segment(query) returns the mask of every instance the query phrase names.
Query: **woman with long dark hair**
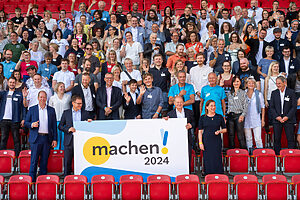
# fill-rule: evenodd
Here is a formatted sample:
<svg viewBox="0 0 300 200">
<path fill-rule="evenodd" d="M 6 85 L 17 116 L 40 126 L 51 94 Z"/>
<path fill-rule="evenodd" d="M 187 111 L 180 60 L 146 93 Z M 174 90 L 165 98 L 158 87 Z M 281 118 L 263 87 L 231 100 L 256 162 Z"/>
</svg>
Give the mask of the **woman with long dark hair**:
<svg viewBox="0 0 300 200">
<path fill-rule="evenodd" d="M 2 91 L 6 90 L 7 86 L 7 80 L 4 76 L 3 65 L 4 64 L 0 63 L 0 91 Z"/>
<path fill-rule="evenodd" d="M 22 92 L 23 88 L 27 86 L 26 85 L 23 81 L 23 79 L 22 79 L 20 70 L 15 70 L 13 71 L 11 76 L 15 78 L 16 80 L 16 85 L 15 87 L 16 91 Z"/>
</svg>

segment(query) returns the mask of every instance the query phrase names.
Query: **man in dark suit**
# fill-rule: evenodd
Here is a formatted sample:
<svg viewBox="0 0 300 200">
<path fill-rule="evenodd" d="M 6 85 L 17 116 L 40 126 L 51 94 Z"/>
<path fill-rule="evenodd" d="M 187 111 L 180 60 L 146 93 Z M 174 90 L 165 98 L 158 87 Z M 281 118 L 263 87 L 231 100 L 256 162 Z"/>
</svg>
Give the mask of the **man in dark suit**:
<svg viewBox="0 0 300 200">
<path fill-rule="evenodd" d="M 273 58 L 278 61 L 282 59 L 283 55 L 282 52 L 285 47 L 289 47 L 292 48 L 291 38 L 291 34 L 287 34 L 290 36 L 286 39 L 282 39 L 281 37 L 282 33 L 282 29 L 280 28 L 274 28 L 273 32 L 275 39 L 268 44 L 274 48 L 274 53 Z M 291 55 L 291 52 L 290 53 Z"/>
<path fill-rule="evenodd" d="M 78 121 L 92 121 L 89 117 L 89 113 L 83 109 L 82 110 L 83 100 L 79 95 L 73 95 L 72 98 L 72 108 L 64 111 L 60 122 L 58 127 L 59 129 L 60 130 L 64 132 L 64 176 L 70 175 L 71 173 L 72 162 L 74 155 L 73 135 L 76 131 L 74 127 L 73 126 L 73 122 Z"/>
<path fill-rule="evenodd" d="M 187 118 L 187 123 L 186 128 L 188 131 L 188 143 L 189 161 L 189 166 L 191 170 L 191 160 L 192 150 L 194 139 L 193 140 L 194 136 L 193 128 L 195 127 L 195 123 L 193 111 L 192 110 L 183 108 L 184 101 L 182 96 L 176 96 L 174 99 L 174 101 L 175 109 L 171 111 L 167 114 L 167 118 Z"/>
<path fill-rule="evenodd" d="M 87 73 L 83 73 L 82 76 L 82 83 L 75 86 L 72 90 L 72 96 L 77 95 L 81 97 L 82 101 L 82 108 L 88 112 L 91 119 L 94 119 L 95 115 L 96 101 L 96 95 L 95 88 L 93 84 L 91 86 L 90 83 L 91 79 L 89 74 Z"/>
<path fill-rule="evenodd" d="M 25 123 L 25 127 L 30 128 L 29 140 L 31 151 L 31 159 L 29 175 L 32 177 L 32 181 L 35 182 L 36 180 L 37 167 L 40 157 L 40 170 L 39 174 L 43 175 L 47 174 L 47 166 L 49 154 L 51 146 L 54 148 L 57 144 L 57 127 L 56 114 L 54 108 L 46 105 L 47 99 L 47 93 L 44 91 L 40 91 L 38 94 L 38 104 L 30 108 L 26 116 Z"/>
<path fill-rule="evenodd" d="M 281 148 L 281 140 L 282 128 L 284 128 L 286 135 L 288 143 L 288 148 L 291 149 L 295 148 L 294 124 L 296 123 L 296 117 L 297 103 L 295 93 L 292 89 L 287 88 L 287 81 L 285 77 L 279 76 L 276 80 L 277 89 L 272 92 L 270 102 L 270 110 L 273 121 L 274 133 L 274 149 L 276 154 L 279 155 Z"/>
<path fill-rule="evenodd" d="M 97 91 L 96 99 L 96 103 L 98 107 L 98 119 L 101 120 L 116 120 L 120 119 L 119 112 L 119 107 L 121 106 L 122 102 L 122 98 L 121 89 L 112 85 L 113 81 L 113 74 L 111 73 L 107 73 L 104 79 L 106 83 L 106 85 L 100 87 Z"/>
<path fill-rule="evenodd" d="M 137 97 L 138 97 L 137 88 L 137 82 L 135 79 L 131 79 L 128 83 L 130 90 L 130 92 L 124 94 L 123 103 L 123 107 L 125 111 L 124 116 L 125 119 L 141 119 L 141 106 L 136 103 Z"/>
<path fill-rule="evenodd" d="M 16 156 L 18 156 L 20 151 L 20 139 L 19 132 L 20 124 L 23 128 L 26 113 L 26 109 L 23 105 L 23 96 L 21 92 L 15 91 L 16 80 L 13 76 L 8 79 L 8 86 L 9 90 L 7 91 L 1 91 L 0 94 L 0 114 L 1 138 L 1 145 L 0 149 L 2 150 L 6 149 L 6 147 L 9 135 L 9 130 L 11 130 L 14 142 L 14 145 Z"/>
<path fill-rule="evenodd" d="M 256 38 L 256 32 L 254 29 L 251 33 L 251 38 L 249 35 L 249 37 L 245 42 L 247 45 L 251 47 L 248 57 L 251 62 L 251 63 L 253 66 L 257 66 L 258 63 L 261 58 L 265 58 L 266 56 L 265 48 L 270 44 L 266 41 L 265 40 L 266 35 L 267 37 L 267 33 L 266 29 L 261 29 L 259 33 Z"/>
</svg>

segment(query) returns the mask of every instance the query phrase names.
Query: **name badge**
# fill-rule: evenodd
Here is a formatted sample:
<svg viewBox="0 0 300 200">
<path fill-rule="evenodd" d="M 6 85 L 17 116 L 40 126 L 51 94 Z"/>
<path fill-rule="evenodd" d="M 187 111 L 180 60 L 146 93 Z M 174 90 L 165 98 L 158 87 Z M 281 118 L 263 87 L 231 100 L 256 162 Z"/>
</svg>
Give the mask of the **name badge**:
<svg viewBox="0 0 300 200">
<path fill-rule="evenodd" d="M 294 69 L 294 65 L 291 65 L 290 68 L 293 69 Z"/>
<path fill-rule="evenodd" d="M 225 54 L 226 57 L 229 57 L 229 54 Z"/>
<path fill-rule="evenodd" d="M 280 46 L 284 46 L 284 44 L 280 44 Z"/>
<path fill-rule="evenodd" d="M 164 77 L 165 77 L 165 73 L 162 73 L 161 76 Z"/>
<path fill-rule="evenodd" d="M 94 97 L 92 98 L 95 98 L 95 94 L 91 95 Z"/>
<path fill-rule="evenodd" d="M 16 22 L 19 22 L 19 19 L 16 19 Z"/>
<path fill-rule="evenodd" d="M 16 96 L 22 96 L 20 94 L 16 94 Z"/>
<path fill-rule="evenodd" d="M 56 59 L 54 57 L 53 61 L 56 62 Z"/>
<path fill-rule="evenodd" d="M 45 68 L 45 71 L 49 71 L 49 68 Z"/>
<path fill-rule="evenodd" d="M 77 57 L 80 58 L 80 56 L 81 55 L 77 54 Z"/>
<path fill-rule="evenodd" d="M 285 101 L 289 101 L 291 99 L 289 97 L 285 97 L 284 100 Z"/>
<path fill-rule="evenodd" d="M 13 72 L 15 70 L 11 69 L 10 72 Z"/>
<path fill-rule="evenodd" d="M 107 18 L 102 18 L 104 22 L 105 20 L 106 22 Z"/>
<path fill-rule="evenodd" d="M 18 101 L 18 98 L 13 98 L 13 101 Z"/>
<path fill-rule="evenodd" d="M 72 70 L 76 72 L 78 70 L 74 69 Z"/>
<path fill-rule="evenodd" d="M 45 33 L 45 36 L 48 36 L 48 33 Z"/>
<path fill-rule="evenodd" d="M 152 95 L 150 93 L 147 97 L 147 98 L 152 99 Z"/>
<path fill-rule="evenodd" d="M 26 66 L 30 66 L 30 63 L 29 63 L 27 64 L 26 65 Z"/>
<path fill-rule="evenodd" d="M 28 29 L 29 32 L 33 31 L 31 30 L 33 29 Z"/>
<path fill-rule="evenodd" d="M 142 35 L 144 33 L 139 33 L 139 35 Z"/>
<path fill-rule="evenodd" d="M 210 93 L 208 93 L 207 92 L 206 97 L 210 96 Z"/>
<path fill-rule="evenodd" d="M 20 45 L 16 45 L 16 48 L 20 48 Z"/>
<path fill-rule="evenodd" d="M 199 64 L 195 61 L 192 63 L 195 65 Z"/>
<path fill-rule="evenodd" d="M 235 99 L 233 100 L 238 100 L 238 96 L 237 96 L 233 98 Z"/>
</svg>

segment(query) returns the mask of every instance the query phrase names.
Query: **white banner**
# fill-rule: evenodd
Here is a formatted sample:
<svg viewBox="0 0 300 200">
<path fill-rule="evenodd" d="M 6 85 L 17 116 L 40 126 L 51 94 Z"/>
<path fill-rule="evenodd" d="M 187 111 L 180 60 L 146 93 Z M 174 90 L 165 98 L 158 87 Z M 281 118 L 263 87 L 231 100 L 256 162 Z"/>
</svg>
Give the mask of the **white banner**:
<svg viewBox="0 0 300 200">
<path fill-rule="evenodd" d="M 188 134 L 185 126 L 187 123 L 187 119 L 170 119 L 168 120 L 160 119 L 150 120 L 145 119 L 143 120 L 121 120 L 82 122 L 75 122 L 74 145 L 74 160 L 75 174 L 79 174 L 87 176 L 90 182 L 92 176 L 102 174 L 109 174 L 115 177 L 117 182 L 120 176 L 127 174 L 135 174 L 143 176 L 144 180 L 150 175 L 157 174 L 163 174 L 171 176 L 172 180 L 178 175 L 189 173 L 188 158 Z"/>
</svg>

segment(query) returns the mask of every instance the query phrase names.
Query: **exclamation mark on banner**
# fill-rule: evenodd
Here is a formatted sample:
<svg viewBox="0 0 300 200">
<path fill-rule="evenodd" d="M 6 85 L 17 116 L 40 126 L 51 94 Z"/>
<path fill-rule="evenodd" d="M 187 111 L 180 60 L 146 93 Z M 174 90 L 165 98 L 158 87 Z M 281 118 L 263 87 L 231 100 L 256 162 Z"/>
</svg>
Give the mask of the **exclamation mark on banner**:
<svg viewBox="0 0 300 200">
<path fill-rule="evenodd" d="M 160 130 L 163 143 L 163 147 L 164 146 L 161 151 L 162 151 L 163 154 L 167 154 L 168 152 L 168 148 L 164 147 L 167 145 L 168 135 L 168 131 L 164 131 L 164 129 L 162 129 Z"/>
</svg>

